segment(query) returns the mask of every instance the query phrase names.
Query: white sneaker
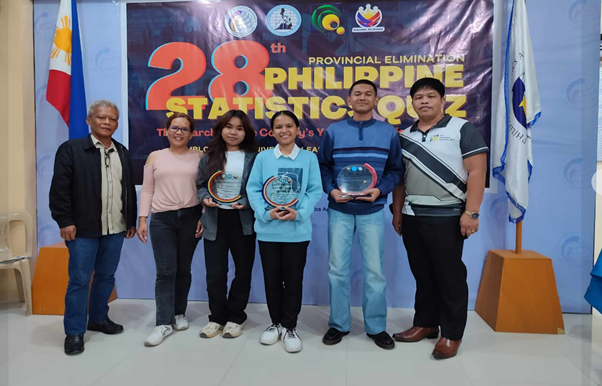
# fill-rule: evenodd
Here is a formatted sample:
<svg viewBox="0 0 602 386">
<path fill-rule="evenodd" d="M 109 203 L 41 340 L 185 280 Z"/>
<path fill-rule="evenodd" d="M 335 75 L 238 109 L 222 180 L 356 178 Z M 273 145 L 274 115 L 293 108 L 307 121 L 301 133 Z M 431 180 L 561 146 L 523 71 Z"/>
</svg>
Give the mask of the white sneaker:
<svg viewBox="0 0 602 386">
<path fill-rule="evenodd" d="M 285 349 L 287 352 L 292 353 L 300 352 L 303 348 L 301 340 L 295 329 L 289 329 L 283 328 L 282 335 L 282 339 L 284 343 Z"/>
<path fill-rule="evenodd" d="M 272 345 L 278 342 L 280 338 L 281 332 L 281 327 L 280 325 L 272 324 L 272 325 L 268 327 L 262 335 L 260 339 L 260 343 L 264 345 Z"/>
<path fill-rule="evenodd" d="M 235 338 L 240 336 L 245 325 L 245 321 L 241 324 L 240 325 L 232 322 L 227 322 L 223 330 L 222 336 L 225 338 Z"/>
<path fill-rule="evenodd" d="M 156 346 L 160 344 L 165 338 L 173 333 L 173 328 L 169 325 L 158 325 L 154 329 L 148 337 L 145 342 L 145 346 Z"/>
<path fill-rule="evenodd" d="M 200 337 L 205 338 L 212 338 L 219 334 L 220 331 L 223 330 L 224 326 L 214 322 L 210 322 L 202 328 L 200 333 Z"/>
<path fill-rule="evenodd" d="M 185 330 L 189 328 L 189 323 L 185 315 L 181 314 L 182 315 L 176 315 L 175 318 L 175 324 L 174 322 L 173 327 L 176 331 L 180 331 Z"/>
</svg>

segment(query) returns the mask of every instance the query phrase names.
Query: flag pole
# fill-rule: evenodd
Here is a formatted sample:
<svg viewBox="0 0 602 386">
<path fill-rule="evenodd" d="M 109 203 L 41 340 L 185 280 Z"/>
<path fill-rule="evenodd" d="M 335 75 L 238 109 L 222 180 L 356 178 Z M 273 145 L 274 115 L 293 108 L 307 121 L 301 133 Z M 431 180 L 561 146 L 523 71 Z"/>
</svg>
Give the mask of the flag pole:
<svg viewBox="0 0 602 386">
<path fill-rule="evenodd" d="M 523 250 L 523 222 L 522 220 L 516 223 L 516 247 L 514 251 L 517 255 L 521 254 Z"/>
<path fill-rule="evenodd" d="M 515 249 L 515 253 L 519 256 L 522 252 L 522 220 L 516 223 L 516 232 Z M 526 5 L 526 0 L 524 0 Z"/>
</svg>

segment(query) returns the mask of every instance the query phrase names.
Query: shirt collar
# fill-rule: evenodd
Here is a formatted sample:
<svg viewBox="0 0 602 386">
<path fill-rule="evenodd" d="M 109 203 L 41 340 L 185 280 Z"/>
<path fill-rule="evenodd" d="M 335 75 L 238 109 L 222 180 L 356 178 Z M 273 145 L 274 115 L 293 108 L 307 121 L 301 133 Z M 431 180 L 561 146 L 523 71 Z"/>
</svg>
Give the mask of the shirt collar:
<svg viewBox="0 0 602 386">
<path fill-rule="evenodd" d="M 445 114 L 443 118 L 437 123 L 428 130 L 436 128 L 446 127 L 452 117 L 448 114 Z M 419 130 L 418 127 L 418 122 L 420 121 L 416 121 L 410 128 L 410 132 L 414 132 Z"/>
<path fill-rule="evenodd" d="M 364 128 L 371 126 L 376 123 L 376 119 L 372 118 L 366 121 L 357 121 L 352 118 L 348 118 L 347 121 L 348 124 L 354 127 L 360 127 L 360 125 Z"/>
<path fill-rule="evenodd" d="M 289 158 L 293 160 L 295 160 L 298 155 L 300 150 L 298 146 L 295 144 L 293 149 L 290 155 L 286 155 L 282 154 L 278 144 L 274 149 L 274 154 L 277 160 L 278 159 L 282 156 Z"/>
<path fill-rule="evenodd" d="M 94 135 L 90 134 L 92 141 L 95 147 L 99 148 L 106 149 L 104 145 L 104 144 L 97 139 Z M 112 149 L 116 151 L 116 149 L 115 145 L 111 140 L 111 145 L 109 149 Z"/>
</svg>

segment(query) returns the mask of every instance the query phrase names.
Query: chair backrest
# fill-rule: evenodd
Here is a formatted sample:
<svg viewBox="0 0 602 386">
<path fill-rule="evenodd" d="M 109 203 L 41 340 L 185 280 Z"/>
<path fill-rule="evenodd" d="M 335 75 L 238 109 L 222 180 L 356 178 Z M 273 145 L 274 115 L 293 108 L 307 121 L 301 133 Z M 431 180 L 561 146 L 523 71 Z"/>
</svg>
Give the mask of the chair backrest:
<svg viewBox="0 0 602 386">
<path fill-rule="evenodd" d="M 5 212 L 0 212 L 0 261 L 10 260 L 13 258 L 11 249 L 10 248 L 10 227 L 9 214 Z"/>
<path fill-rule="evenodd" d="M 0 213 L 0 261 L 12 260 L 14 256 L 11 237 L 10 226 L 12 222 L 23 222 L 25 226 L 26 238 L 26 252 L 19 257 L 31 257 L 33 248 L 33 223 L 31 215 L 26 211 L 12 211 L 10 212 L 4 212 Z"/>
<path fill-rule="evenodd" d="M 32 257 L 33 243 L 33 237 L 34 233 L 32 215 L 31 217 L 30 213 L 24 210 L 19 211 L 14 211 L 10 212 L 9 223 L 16 222 L 23 222 L 25 226 L 26 234 L 26 253 L 22 256 L 28 257 Z M 9 237 L 9 248 L 13 249 L 11 245 L 11 240 Z"/>
</svg>

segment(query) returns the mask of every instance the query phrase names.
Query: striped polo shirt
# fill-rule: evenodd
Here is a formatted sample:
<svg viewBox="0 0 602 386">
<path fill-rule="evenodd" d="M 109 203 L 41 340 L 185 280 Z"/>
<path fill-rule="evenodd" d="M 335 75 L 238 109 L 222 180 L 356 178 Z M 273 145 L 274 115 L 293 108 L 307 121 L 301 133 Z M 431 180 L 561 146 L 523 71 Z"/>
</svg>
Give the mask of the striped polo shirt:
<svg viewBox="0 0 602 386">
<path fill-rule="evenodd" d="M 405 171 L 404 175 L 406 191 L 406 197 L 402 213 L 409 215 L 445 217 L 454 216 L 460 216 L 464 210 L 467 192 L 467 183 L 468 173 L 464 166 L 463 160 L 472 156 L 489 151 L 483 138 L 474 125 L 463 119 L 446 115 L 436 125 L 424 132 L 418 129 L 417 123 L 399 133 Z"/>
</svg>

